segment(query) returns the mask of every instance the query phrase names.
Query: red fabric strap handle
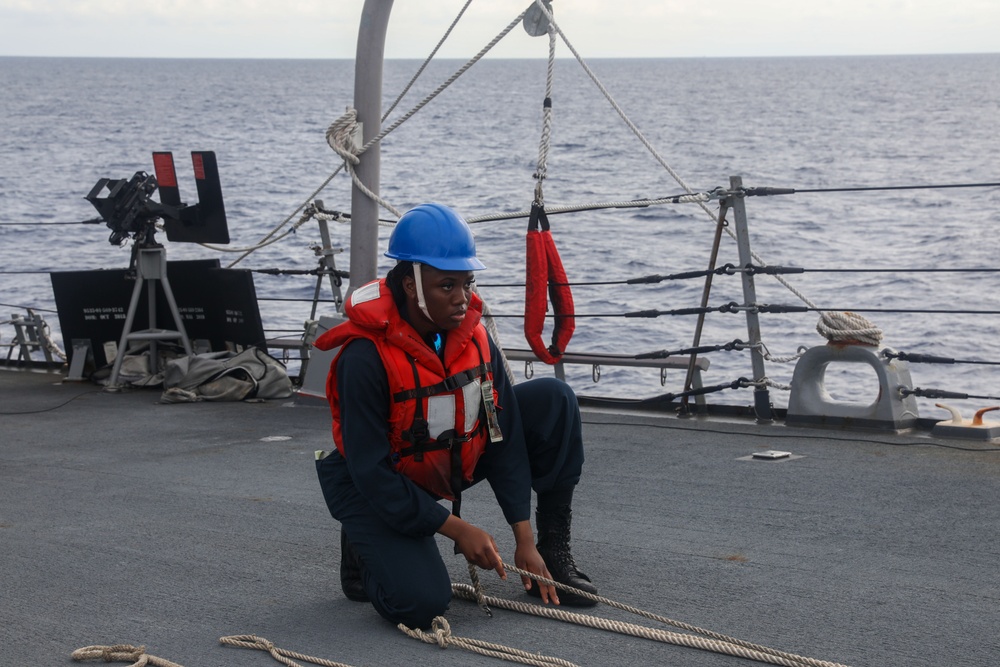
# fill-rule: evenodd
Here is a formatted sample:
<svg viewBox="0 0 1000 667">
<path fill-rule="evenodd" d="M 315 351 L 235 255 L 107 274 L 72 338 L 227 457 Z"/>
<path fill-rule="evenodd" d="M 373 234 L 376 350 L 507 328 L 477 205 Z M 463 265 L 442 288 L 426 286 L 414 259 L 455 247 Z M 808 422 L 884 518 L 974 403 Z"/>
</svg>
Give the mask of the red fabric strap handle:
<svg viewBox="0 0 1000 667">
<path fill-rule="evenodd" d="M 524 330 L 526 339 L 533 352 L 546 364 L 555 364 L 560 360 L 575 330 L 574 305 L 570 286 L 552 235 L 544 207 L 536 203 L 532 208 L 526 239 L 526 282 Z M 551 299 L 556 317 L 552 335 L 552 344 L 548 347 L 543 343 L 542 336 L 549 299 Z"/>
</svg>

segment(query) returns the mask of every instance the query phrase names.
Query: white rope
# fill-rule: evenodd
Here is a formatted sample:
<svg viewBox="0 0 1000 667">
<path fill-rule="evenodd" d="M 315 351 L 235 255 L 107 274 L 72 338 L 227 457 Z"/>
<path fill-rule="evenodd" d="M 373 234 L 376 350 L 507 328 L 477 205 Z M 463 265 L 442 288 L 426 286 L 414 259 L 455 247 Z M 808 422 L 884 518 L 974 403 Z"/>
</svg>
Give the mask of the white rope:
<svg viewBox="0 0 1000 667">
<path fill-rule="evenodd" d="M 327 132 L 327 140 L 330 145 L 344 160 L 344 165 L 352 177 L 353 181 L 365 195 L 394 213 L 398 217 L 401 213 L 362 184 L 353 171 L 353 166 L 359 162 L 358 157 L 395 130 L 429 103 L 482 58 L 501 40 L 522 21 L 525 12 L 523 12 L 484 47 L 480 51 L 433 91 L 403 115 L 358 149 L 350 138 L 357 123 L 356 111 L 351 108 L 331 125 Z"/>
<path fill-rule="evenodd" d="M 372 145 L 380 141 L 439 94 L 463 73 L 489 51 L 521 21 L 525 12 L 522 12 L 514 21 L 475 56 L 471 61 L 461 68 L 448 80 L 432 93 L 413 109 L 391 126 L 387 128 L 363 146 L 356 154 L 360 155 Z M 286 237 L 287 233 L 275 239 L 269 243 L 264 243 L 274 236 L 326 188 L 347 164 L 346 159 L 311 195 L 269 233 L 263 237 L 259 243 L 245 250 L 244 254 L 229 264 L 226 268 L 231 268 L 247 257 L 251 253 L 256 250 Z M 457 17 L 455 21 L 435 49 L 439 48 L 459 19 Z M 407 87 L 407 91 L 423 70 L 423 66 Z M 406 90 L 394 102 L 390 110 L 401 100 Z M 214 250 L 225 250 L 217 246 L 204 245 Z M 459 18 L 468 6 L 468 1 L 459 14 Z"/>
<path fill-rule="evenodd" d="M 701 636 L 679 633 L 570 612 L 551 606 L 546 606 L 487 596 L 481 597 L 490 606 L 578 624 L 590 627 L 653 640 L 741 657 L 752 660 L 790 667 L 845 667 L 840 664 L 792 654 L 724 635 L 634 607 L 557 582 L 504 563 L 506 570 L 581 596 L 602 604 Z M 477 600 L 477 592 L 467 584 L 452 583 L 453 595 L 469 600 Z"/>
<path fill-rule="evenodd" d="M 366 196 L 394 214 L 397 218 L 403 215 L 400 211 L 365 185 L 357 174 L 355 168 L 360 162 L 359 154 L 364 150 L 356 145 L 353 139 L 360 127 L 357 121 L 357 113 L 355 109 L 349 107 L 343 115 L 332 123 L 326 133 L 327 142 L 334 151 L 344 159 L 344 165 L 355 186 Z"/>
<path fill-rule="evenodd" d="M 460 10 L 457 15 L 440 40 L 420 66 L 414 75 L 394 101 L 382 115 L 383 122 L 399 104 L 419 78 L 448 38 L 468 8 L 471 4 L 473 0 L 468 0 Z"/>
<path fill-rule="evenodd" d="M 280 223 L 266 235 L 255 245 L 239 251 L 245 253 L 225 267 L 232 268 L 256 250 L 272 244 L 286 237 L 289 233 L 293 233 L 294 229 L 281 235 L 273 240 L 269 241 L 273 237 L 299 213 L 305 209 L 340 172 L 345 166 L 341 165 L 301 204 Z M 223 252 L 230 251 L 226 248 L 205 244 L 198 244 L 207 248 Z M 300 219 L 296 227 L 303 224 L 304 220 Z"/>
<path fill-rule="evenodd" d="M 198 244 L 204 247 L 220 252 L 227 253 L 246 253 L 230 264 L 227 268 L 231 268 L 245 257 L 251 253 L 262 248 L 275 244 L 290 235 L 297 233 L 298 229 L 310 220 L 316 217 L 316 210 L 310 205 L 303 212 L 298 221 L 285 231 L 283 233 L 275 235 L 280 228 L 286 224 L 284 223 L 276 228 L 255 245 L 241 248 L 232 248 L 207 244 Z M 301 206 L 298 210 L 302 210 Z"/>
<path fill-rule="evenodd" d="M 218 640 L 222 645 L 259 650 L 269 653 L 275 660 L 289 667 L 302 667 L 299 663 L 295 662 L 292 658 L 314 663 L 326 667 L 350 667 L 349 665 L 321 658 L 314 657 L 277 647 L 269 640 L 255 635 L 235 635 L 222 637 Z"/>
<path fill-rule="evenodd" d="M 429 632 L 418 629 L 412 629 L 401 623 L 397 627 L 403 632 L 412 638 L 417 639 L 429 644 L 436 644 L 443 649 L 453 646 L 486 656 L 538 667 L 579 667 L 573 663 L 557 658 L 542 655 L 508 647 L 503 645 L 474 639 L 457 637 L 451 634 L 450 623 L 442 616 L 438 616 L 433 621 Z"/>
<path fill-rule="evenodd" d="M 50 353 L 64 361 L 69 360 L 66 354 L 51 338 L 51 328 L 43 318 L 39 318 L 41 325 L 36 332 L 41 343 Z M 34 309 L 28 308 L 26 310 L 30 318 L 34 319 L 36 314 Z"/>
<path fill-rule="evenodd" d="M 101 645 L 93 645 L 80 648 L 72 652 L 71 656 L 74 661 L 95 661 L 99 660 L 107 663 L 114 662 L 131 662 L 130 667 L 146 667 L 150 665 L 157 667 L 182 667 L 177 664 L 166 659 L 151 655 L 146 652 L 145 646 L 136 646 L 123 644 L 109 646 Z"/>
<path fill-rule="evenodd" d="M 553 112 L 552 105 L 552 98 L 554 74 L 555 52 L 555 31 L 550 23 L 548 27 L 549 47 L 548 63 L 546 79 L 545 102 L 543 106 L 543 119 L 537 166 L 534 176 L 536 182 L 534 202 L 544 206 L 543 182 L 547 176 L 547 161 L 551 143 L 552 116 Z"/>
<path fill-rule="evenodd" d="M 790 384 L 779 383 L 768 378 L 762 378 L 763 382 L 766 386 L 785 391 L 791 391 L 792 387 Z"/>
<path fill-rule="evenodd" d="M 481 297 L 483 305 L 483 316 L 481 320 L 491 337 L 500 353 L 501 359 L 507 376 L 510 383 L 514 385 L 515 379 L 514 374 L 500 340 L 499 330 L 496 321 L 486 300 Z M 478 296 L 479 293 L 478 286 L 474 284 L 473 289 Z"/>
<path fill-rule="evenodd" d="M 626 125 L 640 141 L 656 160 L 684 190 L 690 194 L 695 193 L 680 176 L 665 160 L 656 150 L 639 129 L 631 120 L 575 49 L 554 19 L 552 14 L 545 6 L 542 0 L 534 0 L 536 5 L 545 15 L 549 21 L 552 28 L 556 31 L 588 76 L 612 106 Z M 816 307 L 813 303 L 780 275 L 774 275 L 774 278 L 810 307 Z M 717 217 L 705 204 L 701 203 L 702 208 L 715 223 Z M 755 252 L 751 251 L 751 255 L 761 267 L 768 266 Z M 737 235 L 727 226 L 724 231 L 734 240 Z"/>
<path fill-rule="evenodd" d="M 764 353 L 764 359 L 771 362 L 778 363 L 787 363 L 795 361 L 801 357 L 803 353 L 798 351 L 795 355 L 779 356 L 775 356 L 768 353 Z"/>
<path fill-rule="evenodd" d="M 852 312 L 847 311 L 843 312 L 823 312 L 816 326 L 817 331 L 831 342 L 837 342 L 861 344 L 879 346 L 883 337 L 882 330 L 862 316 Z"/>
<path fill-rule="evenodd" d="M 776 356 L 771 354 L 766 345 L 762 342 L 748 348 L 762 351 L 762 355 L 765 360 L 777 363 L 786 363 L 795 361 L 803 356 L 807 348 L 803 347 L 799 347 L 795 354 L 784 356 Z"/>
</svg>

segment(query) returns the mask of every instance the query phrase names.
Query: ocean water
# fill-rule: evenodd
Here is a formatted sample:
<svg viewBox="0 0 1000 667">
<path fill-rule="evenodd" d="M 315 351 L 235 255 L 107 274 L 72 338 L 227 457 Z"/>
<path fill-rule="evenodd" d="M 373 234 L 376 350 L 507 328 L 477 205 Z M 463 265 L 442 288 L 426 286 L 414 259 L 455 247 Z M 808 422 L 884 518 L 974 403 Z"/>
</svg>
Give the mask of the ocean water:
<svg viewBox="0 0 1000 667">
<path fill-rule="evenodd" d="M 152 172 L 151 151 L 174 150 L 183 196 L 195 199 L 188 151 L 213 149 L 218 156 L 233 248 L 254 244 L 303 203 L 339 164 L 325 141 L 324 131 L 353 101 L 353 61 L 156 60 L 0 58 L 0 302 L 6 315 L 18 307 L 55 308 L 48 271 L 127 267 L 130 251 L 109 245 L 104 225 L 62 224 L 96 217 L 85 196 L 99 178 L 127 178 L 139 170 Z M 1000 182 L 1000 55 L 933 56 L 730 59 L 598 60 L 588 63 L 632 121 L 676 173 L 696 192 L 727 185 L 732 174 L 749 186 L 804 189 Z M 809 269 L 787 280 L 818 308 L 906 310 L 901 313 L 862 313 L 884 331 L 884 344 L 899 350 L 1000 363 L 999 315 L 918 313 L 914 310 L 1000 311 L 1000 187 L 817 193 L 747 199 L 751 244 L 765 262 Z M 430 199 L 448 203 L 470 217 L 529 208 L 533 193 L 545 83 L 544 60 L 485 60 L 383 141 L 382 195 L 400 210 Z M 555 72 L 552 139 L 544 196 L 549 206 L 677 195 L 684 190 L 636 139 L 575 61 L 559 60 Z M 553 215 L 551 225 L 569 276 L 573 282 L 611 281 L 707 268 L 715 228 L 711 216 L 693 204 Z M 575 286 L 577 312 L 609 316 L 580 318 L 570 351 L 629 354 L 681 348 L 692 343 L 694 316 L 624 319 L 625 311 L 697 307 L 704 282 L 691 280 L 647 285 Z M 523 288 L 498 286 L 524 281 L 524 219 L 475 225 L 480 257 L 489 268 L 478 276 L 482 294 L 499 317 L 502 344 L 522 348 Z M 569 381 L 583 394 L 636 397 L 681 390 L 683 372 L 671 371 L 662 387 L 658 371 L 604 368 L 595 386 L 590 368 L 570 368 Z M 911 365 L 914 385 L 990 396 L 1000 396 L 1000 365 Z M 760 315 L 764 344 L 777 357 L 826 342 L 815 330 L 819 314 Z M 309 223 L 296 234 L 241 261 L 240 268 L 314 268 L 318 229 Z M 827 372 L 831 394 L 846 401 L 875 396 L 874 373 L 840 366 Z M 270 336 L 300 330 L 310 303 L 261 301 L 262 315 Z M 721 384 L 752 373 L 747 352 L 712 353 L 704 384 Z M 743 316 L 716 312 L 708 316 L 701 344 L 719 344 L 748 336 Z M 259 296 L 310 299 L 314 278 L 256 276 Z M 456 70 L 461 61 L 434 62 L 391 117 L 393 121 Z M 386 63 L 384 100 L 387 106 L 417 70 L 418 60 Z M 802 305 L 798 297 L 768 276 L 756 278 L 759 303 Z M 341 174 L 319 196 L 328 208 L 350 210 L 350 181 Z M 738 276 L 715 278 L 710 305 L 743 300 Z M 170 259 L 216 257 L 220 254 L 194 244 L 167 244 Z M 787 385 L 794 363 L 769 363 L 767 377 Z M 715 403 L 750 404 L 749 390 L 716 393 Z M 736 243 L 724 236 L 718 263 L 738 263 Z M 334 224 L 334 243 L 348 246 L 349 227 Z M 993 269 L 981 272 L 931 273 L 930 268 Z M 921 416 L 945 416 L 925 400 Z M 349 268 L 349 248 L 337 258 L 338 268 Z M 788 394 L 775 388 L 773 402 L 784 406 Z M 60 341 L 55 312 L 44 314 Z M 958 403 L 966 412 L 991 401 Z M 240 255 L 222 253 L 224 266 Z"/>
</svg>

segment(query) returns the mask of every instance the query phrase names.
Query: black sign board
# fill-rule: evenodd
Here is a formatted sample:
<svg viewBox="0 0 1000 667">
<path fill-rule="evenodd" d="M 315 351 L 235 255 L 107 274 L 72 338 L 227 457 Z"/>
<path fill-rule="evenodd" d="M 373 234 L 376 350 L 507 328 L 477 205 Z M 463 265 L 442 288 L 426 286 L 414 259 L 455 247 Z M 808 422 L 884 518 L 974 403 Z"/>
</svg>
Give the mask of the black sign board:
<svg viewBox="0 0 1000 667">
<path fill-rule="evenodd" d="M 208 340 L 213 351 L 255 346 L 265 349 L 265 339 L 252 274 L 249 270 L 220 268 L 218 260 L 171 261 L 167 263 L 167 276 L 189 340 Z M 89 340 L 97 367 L 112 363 L 105 353 L 105 343 L 120 341 L 137 278 L 126 269 L 105 270 L 57 272 L 50 273 L 64 346 L 72 350 L 73 341 Z M 157 328 L 176 329 L 160 281 L 151 281 L 156 284 Z M 137 331 L 149 328 L 147 284 L 143 286 L 132 330 Z"/>
</svg>

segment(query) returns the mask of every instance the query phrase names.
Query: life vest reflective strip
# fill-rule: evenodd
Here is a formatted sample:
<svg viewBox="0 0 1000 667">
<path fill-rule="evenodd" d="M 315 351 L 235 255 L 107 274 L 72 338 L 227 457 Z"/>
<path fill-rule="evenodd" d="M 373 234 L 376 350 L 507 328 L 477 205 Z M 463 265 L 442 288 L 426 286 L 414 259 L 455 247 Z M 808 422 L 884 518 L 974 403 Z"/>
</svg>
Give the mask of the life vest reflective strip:
<svg viewBox="0 0 1000 667">
<path fill-rule="evenodd" d="M 481 363 L 477 367 L 453 375 L 430 387 L 422 387 L 416 361 L 408 355 L 416 388 L 395 393 L 392 398 L 394 403 L 415 401 L 415 413 L 412 426 L 401 434 L 402 439 L 410 443 L 410 447 L 403 447 L 394 451 L 397 464 L 403 463 L 404 457 L 412 457 L 413 463 L 424 463 L 424 454 L 445 450 L 449 451 L 450 475 L 450 495 L 437 492 L 441 496 L 452 500 L 452 514 L 460 516 L 462 500 L 462 490 L 465 482 L 471 482 L 475 464 L 466 472 L 465 444 L 486 433 L 485 406 L 480 403 L 476 423 L 471 432 L 463 435 L 456 429 L 450 429 L 440 432 L 435 438 L 431 438 L 429 426 L 424 413 L 424 398 L 460 391 L 466 404 L 465 415 L 468 422 L 469 395 L 465 393 L 464 388 L 475 383 L 474 391 L 480 397 L 481 382 L 492 377 L 490 365 L 483 360 L 483 353 L 478 340 L 473 336 L 472 341 L 477 349 Z M 481 452 L 476 455 L 477 461 Z"/>
<path fill-rule="evenodd" d="M 573 334 L 575 327 L 575 312 L 571 289 L 551 232 L 546 214 L 542 205 L 533 202 L 526 239 L 526 281 L 524 327 L 525 337 L 532 351 L 545 363 L 554 364 L 560 360 Z M 551 299 L 555 316 L 551 346 L 543 344 L 542 336 L 549 297 Z"/>
</svg>

